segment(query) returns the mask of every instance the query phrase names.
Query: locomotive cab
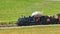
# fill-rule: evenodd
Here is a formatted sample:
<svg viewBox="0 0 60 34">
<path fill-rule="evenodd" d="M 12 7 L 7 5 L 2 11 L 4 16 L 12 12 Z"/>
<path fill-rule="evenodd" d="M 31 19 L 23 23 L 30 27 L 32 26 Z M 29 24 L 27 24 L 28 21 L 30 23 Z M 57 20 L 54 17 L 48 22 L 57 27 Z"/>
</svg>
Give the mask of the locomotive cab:
<svg viewBox="0 0 60 34">
<path fill-rule="evenodd" d="M 60 24 L 60 14 L 57 14 L 58 18 L 58 24 Z"/>
</svg>

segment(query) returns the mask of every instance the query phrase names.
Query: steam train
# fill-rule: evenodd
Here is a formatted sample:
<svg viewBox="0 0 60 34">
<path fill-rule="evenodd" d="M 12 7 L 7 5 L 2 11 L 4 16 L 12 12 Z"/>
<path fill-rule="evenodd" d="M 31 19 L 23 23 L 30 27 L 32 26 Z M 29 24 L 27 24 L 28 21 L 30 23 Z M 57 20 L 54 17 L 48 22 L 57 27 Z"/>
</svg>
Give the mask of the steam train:
<svg viewBox="0 0 60 34">
<path fill-rule="evenodd" d="M 60 24 L 60 14 L 57 14 L 58 17 L 56 19 L 55 16 L 42 16 L 38 18 L 36 18 L 33 16 L 26 17 L 20 18 L 18 20 L 17 25 L 19 26 L 23 26 L 36 25 L 42 25 L 55 24 Z"/>
</svg>

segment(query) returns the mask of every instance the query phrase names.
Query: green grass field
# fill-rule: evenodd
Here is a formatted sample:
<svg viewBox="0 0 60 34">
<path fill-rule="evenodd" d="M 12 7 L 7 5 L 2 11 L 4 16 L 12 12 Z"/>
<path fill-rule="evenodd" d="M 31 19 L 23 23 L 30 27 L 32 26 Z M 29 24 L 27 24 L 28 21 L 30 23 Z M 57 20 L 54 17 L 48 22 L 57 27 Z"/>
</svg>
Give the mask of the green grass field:
<svg viewBox="0 0 60 34">
<path fill-rule="evenodd" d="M 30 16 L 32 12 L 37 11 L 41 11 L 45 14 L 42 15 L 54 15 L 58 13 L 60 13 L 60 1 L 56 1 L 48 0 L 0 0 L 0 23 L 9 23 L 7 22 L 13 23 L 11 22 L 16 23 L 16 22 L 20 16 L 21 18 L 23 14 L 23 16 Z"/>
<path fill-rule="evenodd" d="M 60 26 L 45 26 L 47 27 L 43 26 L 38 26 L 40 27 L 31 27 L 27 28 L 29 27 L 25 28 L 20 28 L 8 29 L 0 29 L 0 34 L 60 34 Z"/>
</svg>

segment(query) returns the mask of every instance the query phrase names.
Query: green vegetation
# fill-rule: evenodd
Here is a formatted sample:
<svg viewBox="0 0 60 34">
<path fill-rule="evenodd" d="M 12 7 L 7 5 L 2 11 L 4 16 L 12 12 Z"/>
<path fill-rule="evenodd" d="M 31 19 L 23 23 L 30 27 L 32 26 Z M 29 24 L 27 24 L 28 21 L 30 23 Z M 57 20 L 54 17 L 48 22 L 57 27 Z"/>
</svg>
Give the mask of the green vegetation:
<svg viewBox="0 0 60 34">
<path fill-rule="evenodd" d="M 20 28 L 8 29 L 0 29 L 0 34 L 60 34 L 60 26 L 45 26 L 47 27 L 43 26 L 38 26 L 40 27 L 31 27 L 27 28 L 29 27 L 25 28 Z"/>
<path fill-rule="evenodd" d="M 60 1 L 56 1 L 48 0 L 0 0 L 0 23 L 5 22 L 5 23 L 10 22 L 16 23 L 19 17 L 22 17 L 22 15 L 25 16 L 30 16 L 32 12 L 37 11 L 41 11 L 45 14 L 42 15 L 54 15 L 58 13 L 60 13 Z"/>
</svg>

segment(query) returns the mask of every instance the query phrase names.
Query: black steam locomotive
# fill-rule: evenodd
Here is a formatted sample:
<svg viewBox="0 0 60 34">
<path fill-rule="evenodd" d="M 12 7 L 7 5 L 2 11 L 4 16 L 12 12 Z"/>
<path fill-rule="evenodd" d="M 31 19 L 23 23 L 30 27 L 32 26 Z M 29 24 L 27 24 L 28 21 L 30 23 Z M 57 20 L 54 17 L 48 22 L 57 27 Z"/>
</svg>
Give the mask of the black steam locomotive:
<svg viewBox="0 0 60 34">
<path fill-rule="evenodd" d="M 56 18 L 53 16 L 42 16 L 38 18 L 35 18 L 34 16 L 30 17 L 32 16 L 21 18 L 19 18 L 17 24 L 19 26 L 23 26 L 36 25 L 41 25 L 54 24 L 60 24 L 60 14 L 56 15 L 59 17 L 57 18 Z"/>
</svg>

